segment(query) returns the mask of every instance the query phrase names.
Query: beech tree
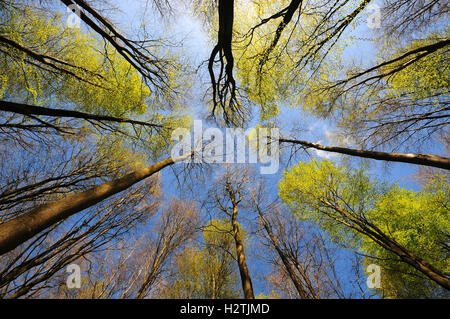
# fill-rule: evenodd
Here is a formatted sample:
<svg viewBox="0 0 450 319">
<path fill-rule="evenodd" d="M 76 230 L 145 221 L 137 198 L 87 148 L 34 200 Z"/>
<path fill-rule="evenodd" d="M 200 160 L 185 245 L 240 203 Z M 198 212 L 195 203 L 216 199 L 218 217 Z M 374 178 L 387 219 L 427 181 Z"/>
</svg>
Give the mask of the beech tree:
<svg viewBox="0 0 450 319">
<path fill-rule="evenodd" d="M 138 1 L 122 10 L 120 2 L 76 0 L 46 1 L 2 0 L 0 10 L 0 298 L 38 297 L 145 298 L 154 297 L 255 298 L 254 281 L 263 279 L 250 273 L 255 238 L 270 250 L 271 284 L 284 297 L 315 298 L 364 296 L 366 291 L 359 286 L 347 293 L 336 270 L 331 247 L 350 248 L 358 261 L 354 267 L 358 274 L 373 261 L 384 268 L 383 286 L 378 292 L 381 297 L 446 297 L 448 293 L 448 185 L 449 63 L 449 6 L 441 1 L 406 0 L 377 2 L 369 0 L 256 0 Z M 221 166 L 199 163 L 197 154 L 191 153 L 171 158 L 172 134 L 178 128 L 189 128 L 198 116 L 223 128 L 280 128 L 280 139 L 267 141 L 296 151 L 316 150 L 365 159 L 415 165 L 426 178 L 422 190 L 410 191 L 395 185 L 391 178 L 385 185 L 370 176 L 368 171 L 328 161 L 301 162 L 286 169 L 278 187 L 284 206 L 266 203 L 255 175 L 240 165 Z M 90 264 L 78 295 L 64 286 L 64 268 L 73 261 Z M 328 141 L 303 137 L 302 126 L 312 126 L 305 118 L 328 123 L 318 134 L 326 134 Z M 201 20 L 203 29 L 188 36 L 183 24 Z M 157 197 L 159 186 L 170 189 L 180 200 Z M 189 158 L 195 162 L 176 171 L 168 168 Z M 193 201 L 207 194 L 208 200 L 197 209 Z M 243 294 L 234 287 L 238 269 Z M 201 245 L 194 242 L 197 230 L 202 230 Z M 286 290 L 272 281 L 276 278 L 286 283 Z M 278 175 L 263 178 L 276 185 Z M 108 253 L 99 252 L 108 242 L 112 244 Z M 209 40 L 197 44 L 203 32 Z M 158 183 L 162 171 L 167 172 L 162 183 Z M 134 10 L 138 11 L 133 18 L 124 16 Z M 194 176 L 199 171 L 205 178 L 201 181 Z M 286 118 L 299 121 L 292 127 Z M 76 19 L 74 28 L 67 18 Z"/>
<path fill-rule="evenodd" d="M 46 294 L 59 298 L 89 298 L 93 299 L 112 298 L 120 299 L 131 298 L 141 299 L 159 295 L 161 288 L 164 284 L 165 278 L 171 261 L 179 251 L 182 251 L 188 240 L 192 239 L 196 232 L 199 212 L 193 203 L 175 198 L 172 198 L 168 204 L 162 207 L 156 206 L 153 214 L 149 216 L 147 221 L 141 221 L 138 227 L 146 226 L 147 231 L 135 238 L 136 232 L 121 237 L 106 249 L 99 251 L 94 251 L 86 255 L 84 259 L 75 260 L 84 271 L 80 289 L 72 290 L 68 289 L 65 283 L 65 276 L 57 277 L 52 280 L 59 284 L 54 286 L 49 290 L 43 291 L 43 298 Z"/>
<path fill-rule="evenodd" d="M 82 215 L 57 222 L 29 241 L 4 254 L 1 259 L 0 292 L 2 298 L 12 298 L 40 296 L 44 295 L 59 284 L 59 276 L 66 278 L 66 266 L 73 263 L 81 264 L 88 259 L 90 255 L 94 254 L 109 244 L 119 241 L 139 225 L 146 223 L 154 216 L 159 205 L 156 195 L 158 180 L 153 179 L 121 196 L 103 203 L 99 206 L 86 210 Z"/>
<path fill-rule="evenodd" d="M 38 136 L 43 144 L 53 142 L 47 134 L 49 130 L 55 134 L 54 140 L 65 141 L 75 139 L 64 135 L 78 135 L 77 138 L 90 136 L 98 141 L 98 148 L 101 154 L 116 156 L 122 152 L 116 148 L 129 148 L 124 138 L 131 136 L 131 141 L 138 139 L 144 142 L 138 146 L 138 150 L 157 158 L 161 152 L 162 145 L 167 145 L 169 131 L 161 128 L 168 124 L 160 115 L 154 114 L 155 121 L 149 122 L 121 118 L 126 113 L 143 114 L 149 105 L 145 100 L 152 98 L 156 103 L 158 95 L 145 86 L 142 78 L 123 59 L 122 54 L 100 44 L 98 40 L 76 28 L 71 28 L 63 24 L 59 16 L 37 10 L 35 6 L 25 4 L 21 7 L 6 3 L 4 10 L 4 23 L 2 29 L 3 64 L 2 73 L 2 110 L 7 112 L 1 116 L 5 120 L 0 126 L 6 138 L 12 137 L 19 147 L 27 145 Z M 11 250 L 40 232 L 75 213 L 92 206 L 110 196 L 127 188 L 146 177 L 173 163 L 170 158 L 145 171 L 136 172 L 125 178 L 79 193 L 86 201 L 78 206 L 74 200 L 75 193 L 64 200 L 59 198 L 52 203 L 48 200 L 43 206 L 26 209 L 34 213 L 19 215 L 2 223 L 2 254 Z M 60 109 L 39 106 L 35 104 L 48 103 L 56 96 L 61 104 Z M 101 131 L 101 135 L 91 128 L 86 128 L 85 122 L 94 123 L 94 128 Z M 35 52 L 34 46 L 46 49 L 46 53 Z M 34 226 L 25 231 L 27 223 L 33 220 Z M 22 185 L 22 189 L 31 189 L 34 185 Z M 71 106 L 83 111 L 63 109 Z M 73 119 L 82 121 L 74 126 Z M 24 23 L 27 18 L 33 23 Z M 167 107 L 156 106 L 155 110 Z M 151 128 L 145 132 L 140 128 Z M 114 143 L 116 154 L 112 153 Z M 27 104 L 29 100 L 33 101 L 32 105 Z M 95 195 L 88 199 L 87 194 Z M 165 71 L 171 71 L 167 65 Z M 58 213 L 53 209 L 59 207 Z M 133 125 L 126 128 L 125 124 Z M 45 47 L 39 46 L 45 42 Z M 51 211 L 56 214 L 47 214 Z M 113 122 L 115 126 L 108 125 Z M 68 118 L 66 122 L 61 121 Z"/>
<path fill-rule="evenodd" d="M 127 189 L 136 183 L 154 174 L 169 165 L 173 164 L 177 161 L 169 157 L 168 159 L 128 174 L 118 179 L 97 186 L 86 191 L 70 195 L 64 198 L 39 207 L 27 213 L 3 223 L 0 226 L 0 254 L 3 254 L 13 249 L 48 227 L 70 216 L 98 203 L 115 194 Z M 186 158 L 186 156 L 182 156 L 179 160 Z"/>
<path fill-rule="evenodd" d="M 210 191 L 213 199 L 212 205 L 218 210 L 227 216 L 232 229 L 232 235 L 235 243 L 236 259 L 239 269 L 243 293 L 246 299 L 255 299 L 251 277 L 248 268 L 243 235 L 243 231 L 238 222 L 239 206 L 244 198 L 246 187 L 249 183 L 249 171 L 242 169 L 233 169 L 228 167 L 225 172 L 216 182 L 213 189 Z"/>
<path fill-rule="evenodd" d="M 260 107 L 260 121 L 272 125 L 276 120 L 281 105 L 295 106 L 300 105 L 304 110 L 325 118 L 331 117 L 340 118 L 336 134 L 341 140 L 350 135 L 353 142 L 369 157 L 374 158 L 374 149 L 383 146 L 414 146 L 416 151 L 433 137 L 444 134 L 448 118 L 446 72 L 440 72 L 440 66 L 448 64 L 445 52 L 449 43 L 444 28 L 437 23 L 434 29 L 422 22 L 428 18 L 438 22 L 446 18 L 447 11 L 435 1 L 430 3 L 417 2 L 409 15 L 400 16 L 406 9 L 405 4 L 395 4 L 387 1 L 381 9 L 388 12 L 390 16 L 382 15 L 390 22 L 393 16 L 399 16 L 396 29 L 407 28 L 417 23 L 419 30 L 427 39 L 416 41 L 408 38 L 409 44 L 392 43 L 383 45 L 380 51 L 381 61 L 374 66 L 356 69 L 342 60 L 342 50 L 351 46 L 351 29 L 368 18 L 364 13 L 372 6 L 372 1 L 351 2 L 347 1 L 326 2 L 294 1 L 273 2 L 269 1 L 248 3 L 243 1 L 196 1 L 194 11 L 203 15 L 212 38 L 218 38 L 210 56 L 208 66 L 212 87 L 212 115 L 221 118 L 227 125 L 247 122 L 253 104 Z M 412 154 L 402 157 L 416 157 L 413 162 L 420 162 L 419 158 L 433 157 L 433 154 Z M 333 67 L 336 63 L 345 65 L 345 77 Z M 384 159 L 402 161 L 400 154 L 390 154 Z M 215 58 L 220 51 L 218 72 L 214 70 Z M 303 140 L 295 136 L 283 142 L 287 143 Z M 379 38 L 392 27 L 386 23 Z M 341 145 L 322 149 L 328 151 L 337 150 Z M 448 169 L 448 163 L 439 167 Z M 399 140 L 412 143 L 395 143 Z M 420 165 L 429 165 L 424 160 Z"/>
<path fill-rule="evenodd" d="M 441 178 L 418 194 L 395 187 L 382 186 L 368 177 L 363 170 L 351 171 L 347 168 L 337 166 L 326 160 L 319 162 L 314 160 L 309 163 L 300 163 L 286 172 L 280 184 L 280 196 L 294 211 L 300 218 L 314 221 L 335 239 L 374 257 L 377 261 L 391 263 L 410 269 L 445 289 L 449 290 L 449 279 L 445 274 L 448 267 L 445 244 L 448 233 L 447 206 L 448 193 L 448 182 Z"/>
<path fill-rule="evenodd" d="M 284 211 L 283 207 L 276 202 L 266 206 L 264 198 L 266 194 L 259 188 L 256 196 L 252 196 L 254 208 L 259 216 L 262 227 L 261 235 L 264 239 L 265 246 L 274 252 L 274 256 L 270 261 L 273 268 L 272 274 L 269 280 L 275 280 L 280 277 L 284 279 L 279 283 L 273 283 L 277 290 L 281 291 L 284 297 L 306 299 L 341 298 L 352 297 L 343 290 L 342 279 L 337 274 L 335 266 L 338 252 L 334 252 L 333 244 L 326 239 L 321 234 L 314 231 L 312 227 L 288 211 Z M 294 288 L 289 292 L 289 286 Z"/>
</svg>

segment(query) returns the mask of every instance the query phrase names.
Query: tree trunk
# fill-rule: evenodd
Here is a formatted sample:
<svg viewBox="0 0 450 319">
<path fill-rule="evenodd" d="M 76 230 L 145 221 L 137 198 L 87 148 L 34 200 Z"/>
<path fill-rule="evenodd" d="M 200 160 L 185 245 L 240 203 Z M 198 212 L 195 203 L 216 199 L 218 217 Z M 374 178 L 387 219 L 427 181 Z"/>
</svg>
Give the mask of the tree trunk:
<svg viewBox="0 0 450 319">
<path fill-rule="evenodd" d="M 373 151 L 352 149 L 343 147 L 325 146 L 318 144 L 300 140 L 279 139 L 279 143 L 287 143 L 298 144 L 306 147 L 325 151 L 338 153 L 372 159 L 416 164 L 440 168 L 450 170 L 450 158 L 440 156 L 431 154 L 422 154 L 400 153 L 393 153 Z"/>
<path fill-rule="evenodd" d="M 70 195 L 62 199 L 41 206 L 31 211 L 4 223 L 0 224 L 0 255 L 7 253 L 48 227 L 102 201 L 107 198 L 129 188 L 136 183 L 154 174 L 167 166 L 174 164 L 177 161 L 185 159 L 188 155 L 184 155 L 175 159 L 168 158 L 151 166 L 137 170 L 118 179 L 94 187 L 88 190 Z"/>
<path fill-rule="evenodd" d="M 402 261 L 410 265 L 422 273 L 430 279 L 450 291 L 450 279 L 439 270 L 435 268 L 423 259 L 410 252 L 409 250 L 387 235 L 377 227 L 366 220 L 353 220 L 354 223 L 358 225 L 359 229 L 354 228 L 359 232 L 369 237 L 381 246 L 399 256 Z M 344 216 L 348 216 L 348 213 L 342 208 L 334 205 L 329 202 L 324 202 L 330 207 Z"/>
<path fill-rule="evenodd" d="M 421 272 L 430 279 L 446 289 L 450 291 L 450 279 L 444 274 L 439 270 L 435 268 L 422 258 L 417 256 L 401 245 L 393 239 L 386 235 L 376 228 L 372 226 L 376 231 L 367 230 L 368 235 L 371 235 L 384 244 L 385 248 L 389 250 L 399 256 L 401 260 L 410 265 L 416 269 Z"/>
<path fill-rule="evenodd" d="M 216 296 L 216 284 L 215 275 L 213 272 L 212 283 L 212 294 L 211 298 L 214 299 L 218 298 Z"/>
<path fill-rule="evenodd" d="M 299 279 L 295 274 L 289 261 L 287 256 L 284 253 L 281 248 L 278 244 L 267 222 L 259 209 L 257 209 L 261 220 L 264 227 L 268 236 L 279 256 L 290 278 L 296 289 L 299 294 L 300 298 L 305 299 L 309 299 L 309 298 L 305 291 L 302 284 Z M 315 300 L 319 298 L 314 290 L 310 289 L 311 294 Z"/>
<path fill-rule="evenodd" d="M 247 266 L 243 243 L 238 224 L 236 219 L 238 210 L 236 205 L 233 205 L 233 211 L 231 217 L 232 226 L 233 230 L 233 236 L 235 241 L 236 247 L 236 252 L 239 269 L 244 293 L 244 297 L 247 299 L 255 299 L 250 275 L 250 274 Z"/>
<path fill-rule="evenodd" d="M 450 291 L 450 280 L 447 276 L 436 269 L 427 262 L 420 257 L 416 256 L 409 252 L 404 252 L 397 247 L 391 247 L 392 251 L 399 255 L 401 259 L 415 268 L 424 274 L 433 281 L 440 285 Z"/>
</svg>

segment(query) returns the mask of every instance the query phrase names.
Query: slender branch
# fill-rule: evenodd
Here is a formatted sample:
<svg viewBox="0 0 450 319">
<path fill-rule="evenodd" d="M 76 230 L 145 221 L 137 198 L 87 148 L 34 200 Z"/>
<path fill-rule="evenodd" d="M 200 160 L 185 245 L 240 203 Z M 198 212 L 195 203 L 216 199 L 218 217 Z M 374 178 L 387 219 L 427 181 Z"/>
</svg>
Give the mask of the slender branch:
<svg viewBox="0 0 450 319">
<path fill-rule="evenodd" d="M 92 120 L 100 122 L 103 121 L 132 124 L 162 128 L 164 127 L 163 125 L 128 119 L 110 116 L 102 115 L 91 114 L 77 111 L 70 110 L 56 109 L 37 106 L 12 102 L 4 101 L 0 101 L 0 110 L 3 111 L 16 113 L 28 116 L 35 115 L 40 115 L 56 117 L 62 117 L 75 118 L 87 120 Z"/>
</svg>

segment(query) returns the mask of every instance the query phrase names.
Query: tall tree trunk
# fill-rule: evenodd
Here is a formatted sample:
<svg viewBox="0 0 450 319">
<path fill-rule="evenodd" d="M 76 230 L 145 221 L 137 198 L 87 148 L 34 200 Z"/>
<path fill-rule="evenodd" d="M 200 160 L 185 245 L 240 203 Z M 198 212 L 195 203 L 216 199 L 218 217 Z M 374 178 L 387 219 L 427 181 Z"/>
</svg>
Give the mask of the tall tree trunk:
<svg viewBox="0 0 450 319">
<path fill-rule="evenodd" d="M 162 264 L 161 260 L 163 257 L 164 252 L 161 252 L 152 263 L 152 267 L 146 275 L 144 281 L 140 287 L 135 297 L 135 299 L 143 299 L 145 298 L 150 286 L 152 286 L 157 278 L 157 274 Z M 165 250 L 165 246 L 164 249 L 162 250 Z"/>
<path fill-rule="evenodd" d="M 250 275 L 247 265 L 242 237 L 242 236 L 239 230 L 239 227 L 236 219 L 238 211 L 237 205 L 233 204 L 233 211 L 231 215 L 231 220 L 233 232 L 233 235 L 236 247 L 236 252 L 238 264 L 239 269 L 244 293 L 244 297 L 247 299 L 255 299 Z"/>
<path fill-rule="evenodd" d="M 94 187 L 88 190 L 70 195 L 62 199 L 41 206 L 31 211 L 4 223 L 0 224 L 0 255 L 7 253 L 48 227 L 102 201 L 107 198 L 129 188 L 136 183 L 154 174 L 164 168 L 191 155 L 189 154 L 174 159 L 168 158 L 151 166 L 137 170 L 118 179 Z"/>
<path fill-rule="evenodd" d="M 299 294 L 300 298 L 305 299 L 310 299 L 306 292 L 301 282 L 294 272 L 291 264 L 288 259 L 288 258 L 281 248 L 276 239 L 270 227 L 259 208 L 257 206 L 257 210 L 264 228 L 273 246 L 277 252 L 290 278 L 296 289 Z M 313 286 L 308 282 L 309 289 L 313 299 L 319 299 L 319 297 L 312 287 Z"/>
<path fill-rule="evenodd" d="M 421 258 L 411 253 L 398 244 L 389 242 L 389 246 L 391 251 L 395 253 L 405 262 L 409 264 L 424 274 L 433 281 L 450 291 L 450 280 L 447 276 L 437 269 Z"/>
<path fill-rule="evenodd" d="M 330 146 L 325 146 L 315 143 L 299 140 L 283 139 L 279 139 L 279 143 L 285 143 L 298 144 L 308 148 L 314 148 L 320 150 L 339 153 L 354 156 L 379 160 L 409 163 L 422 165 L 440 168 L 450 170 L 450 158 L 440 156 L 431 154 L 422 154 L 400 153 L 393 153 L 373 151 L 353 149 L 349 148 Z"/>
<path fill-rule="evenodd" d="M 212 294 L 211 298 L 213 299 L 217 299 L 216 294 L 216 284 L 215 275 L 213 272 L 212 283 Z"/>
</svg>

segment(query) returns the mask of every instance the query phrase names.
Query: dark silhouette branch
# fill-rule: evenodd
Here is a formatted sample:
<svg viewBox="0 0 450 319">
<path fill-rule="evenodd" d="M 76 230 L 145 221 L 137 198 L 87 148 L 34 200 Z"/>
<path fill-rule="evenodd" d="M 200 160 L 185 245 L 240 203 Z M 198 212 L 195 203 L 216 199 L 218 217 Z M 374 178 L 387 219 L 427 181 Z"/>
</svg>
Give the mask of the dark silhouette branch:
<svg viewBox="0 0 450 319">
<path fill-rule="evenodd" d="M 280 38 L 285 28 L 291 21 L 295 12 L 298 10 L 301 10 L 303 0 L 292 0 L 288 7 L 282 10 L 283 13 L 278 15 L 283 16 L 283 20 L 278 26 L 271 44 L 265 51 L 259 63 L 259 72 L 261 73 L 263 67 L 268 60 L 271 53 L 277 45 Z"/>
<path fill-rule="evenodd" d="M 81 71 L 87 75 L 85 76 L 94 76 L 103 79 L 103 76 L 97 73 L 88 70 L 80 66 L 77 66 L 57 58 L 47 55 L 36 52 L 0 34 L 0 43 L 4 44 L 26 54 L 28 56 L 34 60 L 39 62 L 59 72 L 66 74 L 75 78 L 80 81 L 85 82 L 92 85 L 97 87 L 104 88 L 103 86 L 90 80 L 75 73 L 71 70 L 66 68 L 76 69 Z M 3 51 L 8 54 L 7 52 Z"/>
<path fill-rule="evenodd" d="M 159 89 L 170 88 L 166 74 L 163 60 L 152 56 L 148 50 L 142 46 L 143 41 L 133 41 L 128 39 L 118 32 L 111 23 L 83 0 L 60 0 L 67 6 L 71 8 L 76 7 L 84 9 L 79 11 L 79 17 L 84 22 L 103 38 L 103 39 L 111 44 L 123 58 L 139 72 L 143 77 L 145 81 L 149 80 L 155 87 Z M 89 13 L 96 21 L 90 18 L 85 12 Z"/>
<path fill-rule="evenodd" d="M 218 5 L 219 19 L 218 41 L 211 53 L 208 63 L 208 69 L 211 81 L 213 94 L 213 108 L 210 115 L 215 119 L 217 107 L 221 108 L 224 120 L 226 125 L 233 124 L 237 124 L 245 118 L 245 114 L 243 113 L 237 100 L 237 91 L 236 82 L 233 75 L 234 61 L 232 50 L 232 41 L 234 14 L 234 0 L 220 0 Z M 219 56 L 219 76 L 216 78 L 213 67 L 218 54 Z"/>
<path fill-rule="evenodd" d="M 135 120 L 103 115 L 90 114 L 88 113 L 70 110 L 56 109 L 19 103 L 3 101 L 0 101 L 0 110 L 2 111 L 11 112 L 28 116 L 41 115 L 62 118 L 74 118 L 86 120 L 90 120 L 100 122 L 104 121 L 108 122 L 125 123 L 159 128 L 163 128 L 164 126 L 160 124 L 151 123 Z"/>
</svg>

